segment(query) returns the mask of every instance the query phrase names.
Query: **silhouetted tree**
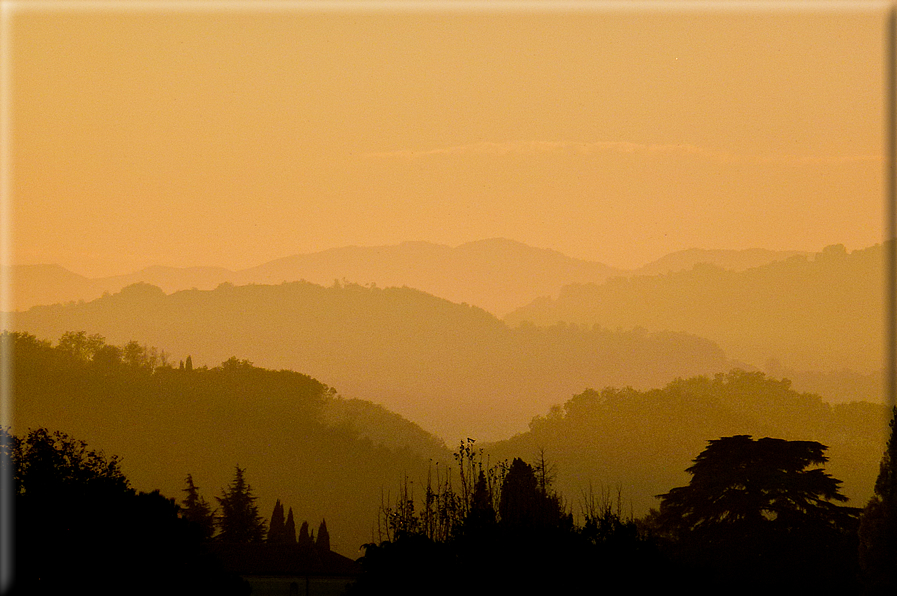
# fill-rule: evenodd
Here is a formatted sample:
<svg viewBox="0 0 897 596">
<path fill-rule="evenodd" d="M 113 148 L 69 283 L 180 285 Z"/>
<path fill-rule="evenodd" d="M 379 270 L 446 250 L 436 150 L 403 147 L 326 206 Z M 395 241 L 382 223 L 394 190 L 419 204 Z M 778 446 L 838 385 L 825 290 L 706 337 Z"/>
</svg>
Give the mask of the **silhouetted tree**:
<svg viewBox="0 0 897 596">
<path fill-rule="evenodd" d="M 6 457 L 0 458 L 0 465 L 11 466 L 15 482 L 15 562 L 14 593 L 31 594 L 77 593 L 107 595 L 127 593 L 150 596 L 156 594 L 193 595 L 205 593 L 248 594 L 248 585 L 237 577 L 225 573 L 205 549 L 198 526 L 180 517 L 174 499 L 167 499 L 158 492 L 136 493 L 122 473 L 119 459 L 87 448 L 86 444 L 63 433 L 38 428 L 19 438 L 0 430 L 0 445 Z"/>
<path fill-rule="evenodd" d="M 309 527 L 307 522 L 303 521 L 300 528 L 299 535 L 297 540 L 297 544 L 303 547 L 309 548 L 314 546 L 314 542 L 313 538 L 309 535 Z"/>
<path fill-rule="evenodd" d="M 863 580 L 867 590 L 873 594 L 897 594 L 897 435 L 897 408 L 893 408 L 890 424 L 890 434 L 880 466 L 880 471 L 875 484 L 873 496 L 862 512 L 859 533 L 859 557 Z"/>
<path fill-rule="evenodd" d="M 193 366 L 192 357 L 191 355 L 188 355 L 185 364 L 185 371 L 189 372 L 193 370 Z"/>
<path fill-rule="evenodd" d="M 190 473 L 185 480 L 187 485 L 184 491 L 187 495 L 182 502 L 181 516 L 202 528 L 203 538 L 207 540 L 214 534 L 215 526 L 215 519 L 214 514 L 207 502 L 199 493 L 199 489 L 195 485 Z"/>
<path fill-rule="evenodd" d="M 503 525 L 531 525 L 535 520 L 538 501 L 538 483 L 533 468 L 520 458 L 514 458 L 502 485 L 499 507 L 500 520 Z"/>
<path fill-rule="evenodd" d="M 234 543 L 252 543 L 263 542 L 265 535 L 265 522 L 260 516 L 255 502 L 257 498 L 253 495 L 251 487 L 245 480 L 245 470 L 237 466 L 234 478 L 229 488 L 223 491 L 223 497 L 216 497 L 221 507 L 221 515 L 219 519 L 220 532 L 218 539 L 223 542 Z"/>
<path fill-rule="evenodd" d="M 474 485 L 471 503 L 467 519 L 464 526 L 465 531 L 472 532 L 481 531 L 492 526 L 496 523 L 496 513 L 493 504 L 493 497 L 491 493 L 485 473 L 481 470 Z"/>
<path fill-rule="evenodd" d="M 275 505 L 270 521 L 268 531 L 267 542 L 271 543 L 280 544 L 285 542 L 285 524 L 283 507 L 279 499 L 277 499 Z"/>
<path fill-rule="evenodd" d="M 548 482 L 541 483 L 534 468 L 519 458 L 514 458 L 502 483 L 499 505 L 500 523 L 504 526 L 535 527 L 540 528 L 559 528 L 572 529 L 573 522 L 572 516 L 565 512 L 559 496 L 547 488 Z"/>
<path fill-rule="evenodd" d="M 315 541 L 315 546 L 319 551 L 324 552 L 330 551 L 330 539 L 326 524 L 326 520 L 323 520 L 319 526 L 316 540 Z"/>
<path fill-rule="evenodd" d="M 284 539 L 287 544 L 296 544 L 296 531 L 294 518 L 292 509 L 290 506 L 284 528 Z"/>
<path fill-rule="evenodd" d="M 834 504 L 848 500 L 839 491 L 840 481 L 831 477 L 820 466 L 826 462 L 825 446 L 817 442 L 765 438 L 754 441 L 748 434 L 714 439 L 687 470 L 693 476 L 688 486 L 676 488 L 660 496 L 661 504 L 657 521 L 660 528 L 675 539 L 684 557 L 694 564 L 708 565 L 731 581 L 776 582 L 782 585 L 801 582 L 807 587 L 816 582 L 833 587 L 850 581 L 854 570 L 844 560 L 852 561 L 849 544 L 856 529 L 858 509 Z M 807 577 L 807 570 L 813 570 L 812 577 Z"/>
</svg>

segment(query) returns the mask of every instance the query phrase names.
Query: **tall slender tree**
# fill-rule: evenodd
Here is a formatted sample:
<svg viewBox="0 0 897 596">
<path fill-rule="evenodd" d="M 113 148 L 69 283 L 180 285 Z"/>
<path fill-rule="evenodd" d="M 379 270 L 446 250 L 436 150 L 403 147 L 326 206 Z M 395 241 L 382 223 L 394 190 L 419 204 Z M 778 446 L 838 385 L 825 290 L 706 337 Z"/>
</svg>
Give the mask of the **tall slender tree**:
<svg viewBox="0 0 897 596">
<path fill-rule="evenodd" d="M 323 519 L 319 527 L 317 537 L 315 541 L 315 547 L 322 552 L 330 551 L 330 539 L 326 524 L 326 520 Z"/>
<path fill-rule="evenodd" d="M 221 507 L 221 515 L 219 519 L 219 526 L 221 531 L 218 537 L 220 541 L 232 543 L 258 543 L 264 540 L 266 530 L 264 521 L 259 514 L 256 502 L 257 498 L 252 492 L 251 486 L 245 479 L 245 470 L 236 465 L 235 477 L 229 487 L 223 491 L 223 497 L 216 497 Z"/>
<path fill-rule="evenodd" d="M 279 499 L 277 499 L 275 505 L 270 521 L 267 536 L 267 542 L 271 543 L 280 544 L 285 542 L 285 525 L 283 505 L 281 503 Z"/>
<path fill-rule="evenodd" d="M 313 538 L 309 532 L 309 527 L 307 522 L 303 521 L 300 528 L 299 535 L 297 540 L 297 544 L 303 547 L 314 547 L 314 542 Z"/>
<path fill-rule="evenodd" d="M 213 536 L 215 529 L 215 520 L 214 513 L 206 501 L 199 493 L 199 488 L 195 485 L 191 474 L 188 474 L 186 481 L 186 488 L 182 490 L 188 494 L 182 501 L 181 516 L 186 519 L 198 525 L 202 530 L 203 534 L 203 538 L 207 540 Z"/>
<path fill-rule="evenodd" d="M 284 536 L 286 544 L 296 545 L 296 531 L 294 518 L 292 509 L 290 506 L 284 528 Z"/>
</svg>

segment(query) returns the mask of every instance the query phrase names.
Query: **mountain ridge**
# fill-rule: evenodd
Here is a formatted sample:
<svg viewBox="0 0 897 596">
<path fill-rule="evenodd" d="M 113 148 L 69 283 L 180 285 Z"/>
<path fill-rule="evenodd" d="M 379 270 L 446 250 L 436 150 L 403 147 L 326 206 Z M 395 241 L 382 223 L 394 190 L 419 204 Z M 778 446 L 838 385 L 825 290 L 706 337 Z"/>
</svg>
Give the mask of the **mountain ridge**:
<svg viewBox="0 0 897 596">
<path fill-rule="evenodd" d="M 101 334 L 114 344 L 125 344 L 138 336 L 153 345 L 165 345 L 182 359 L 191 354 L 195 366 L 219 363 L 238 353 L 266 368 L 299 370 L 339 386 L 345 395 L 379 403 L 450 442 L 470 432 L 483 439 L 507 436 L 526 427 L 532 417 L 583 386 L 628 385 L 646 388 L 684 375 L 711 374 L 733 366 L 715 343 L 684 333 L 653 333 L 568 326 L 512 328 L 480 307 L 455 303 L 412 288 L 380 288 L 347 283 L 326 287 L 307 282 L 290 282 L 277 285 L 220 285 L 213 290 L 183 290 L 166 295 L 160 288 L 142 282 L 90 302 L 34 307 L 11 318 L 15 330 L 53 338 L 75 329 Z"/>
<path fill-rule="evenodd" d="M 693 266 L 697 261 L 720 263 L 735 267 L 787 258 L 798 251 L 769 251 L 764 249 L 728 250 L 689 249 L 672 253 L 637 269 L 625 270 L 594 261 L 571 257 L 552 249 L 533 247 L 521 242 L 504 238 L 491 238 L 464 243 L 454 247 L 425 241 L 408 241 L 394 245 L 372 246 L 347 246 L 281 257 L 253 267 L 237 270 L 211 266 L 177 267 L 154 265 L 128 274 L 91 278 L 73 272 L 58 265 L 24 265 L 4 267 L 12 279 L 10 302 L 13 310 L 24 311 L 32 306 L 94 299 L 137 282 L 145 282 L 160 287 L 167 293 L 194 288 L 207 290 L 225 282 L 239 285 L 304 280 L 326 285 L 336 280 L 383 286 L 409 286 L 461 303 L 475 304 L 498 316 L 503 316 L 541 296 L 556 296 L 562 286 L 572 283 L 600 283 L 611 277 L 662 273 Z"/>
</svg>

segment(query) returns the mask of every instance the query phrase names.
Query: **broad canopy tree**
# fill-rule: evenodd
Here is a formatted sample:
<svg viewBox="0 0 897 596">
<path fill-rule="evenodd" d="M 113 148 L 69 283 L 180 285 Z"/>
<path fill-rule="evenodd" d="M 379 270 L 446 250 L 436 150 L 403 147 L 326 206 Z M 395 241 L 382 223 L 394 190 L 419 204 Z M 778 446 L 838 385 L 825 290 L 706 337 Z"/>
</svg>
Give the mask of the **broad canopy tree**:
<svg viewBox="0 0 897 596">
<path fill-rule="evenodd" d="M 753 581 L 781 580 L 794 577 L 798 569 L 815 571 L 817 581 L 846 581 L 847 574 L 837 578 L 824 576 L 844 569 L 843 564 L 825 565 L 838 557 L 851 558 L 851 541 L 855 533 L 858 508 L 839 505 L 848 499 L 840 493 L 840 481 L 830 476 L 820 467 L 827 461 L 825 445 L 811 441 L 791 441 L 773 438 L 752 439 L 748 434 L 714 439 L 686 471 L 693 476 L 688 486 L 675 488 L 663 495 L 657 520 L 659 529 L 674 541 L 685 558 L 696 564 L 726 569 L 725 573 L 741 572 Z"/>
<path fill-rule="evenodd" d="M 709 445 L 686 471 L 693 476 L 688 486 L 673 489 L 661 496 L 661 522 L 672 530 L 704 533 L 741 524 L 757 524 L 765 522 L 779 527 L 793 529 L 809 523 L 840 527 L 855 515 L 855 510 L 836 505 L 833 501 L 843 502 L 848 499 L 839 492 L 840 481 L 833 478 L 820 467 L 828 459 L 824 454 L 827 447 L 817 442 L 763 438 L 755 441 L 748 434 L 710 440 Z"/>
</svg>

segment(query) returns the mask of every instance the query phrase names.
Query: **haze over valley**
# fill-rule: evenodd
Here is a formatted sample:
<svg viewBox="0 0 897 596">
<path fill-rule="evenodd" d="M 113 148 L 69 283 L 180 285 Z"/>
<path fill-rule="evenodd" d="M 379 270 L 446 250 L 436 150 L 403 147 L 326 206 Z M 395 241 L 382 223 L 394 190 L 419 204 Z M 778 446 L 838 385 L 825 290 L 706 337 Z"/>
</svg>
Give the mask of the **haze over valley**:
<svg viewBox="0 0 897 596">
<path fill-rule="evenodd" d="M 270 272 L 247 286 L 219 281 L 212 290 L 195 288 L 214 283 L 205 270 L 174 270 L 166 284 L 190 285 L 195 289 L 165 292 L 152 284 L 163 270 L 152 268 L 115 281 L 138 283 L 93 300 L 34 307 L 13 316 L 15 328 L 52 339 L 70 330 L 87 330 L 120 344 L 137 337 L 210 367 L 238 353 L 260 366 L 298 370 L 337 386 L 344 395 L 371 400 L 396 411 L 450 442 L 471 435 L 494 441 L 524 430 L 532 417 L 586 387 L 632 386 L 638 389 L 656 388 L 679 377 L 725 372 L 735 366 L 779 375 L 788 370 L 800 389 L 816 391 L 832 402 L 877 400 L 881 390 L 882 246 L 849 252 L 835 245 L 813 255 L 759 251 L 685 251 L 625 275 L 548 251 L 501 239 L 452 249 L 418 242 L 383 248 L 334 250 L 335 261 L 322 255 L 281 260 L 255 269 Z M 559 296 L 536 298 L 501 320 L 472 301 L 488 294 L 493 305 L 529 299 L 521 293 L 532 287 Z M 460 303 L 409 286 L 393 287 L 380 280 L 425 281 L 416 271 L 427 271 L 432 284 L 457 295 L 464 286 L 471 301 Z M 303 280 L 305 276 L 331 280 L 326 286 Z M 247 279 L 246 271 L 229 279 Z M 352 279 L 370 279 L 364 286 Z"/>
<path fill-rule="evenodd" d="M 875 3 L 749 2 L 335 2 L 13 3 L 2 13 L 4 146 L 0 239 L 0 359 L 7 391 L 0 412 L 0 471 L 15 478 L 27 582 L 64 577 L 52 590 L 116 595 L 121 578 L 148 577 L 149 556 L 124 557 L 131 545 L 174 562 L 153 594 L 248 594 L 243 577 L 293 594 L 326 560 L 340 561 L 357 594 L 467 591 L 573 593 L 599 576 L 609 585 L 645 579 L 644 591 L 725 592 L 786 583 L 797 593 L 853 592 L 893 580 L 897 537 L 897 438 L 890 441 L 885 283 L 894 227 L 881 207 L 893 190 L 884 35 L 894 30 L 893 6 Z M 206 563 L 229 561 L 232 578 L 212 581 Z M 97 561 L 117 561 L 113 574 L 96 574 Z"/>
</svg>

